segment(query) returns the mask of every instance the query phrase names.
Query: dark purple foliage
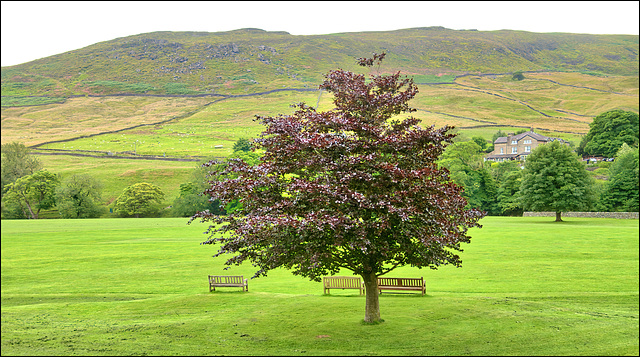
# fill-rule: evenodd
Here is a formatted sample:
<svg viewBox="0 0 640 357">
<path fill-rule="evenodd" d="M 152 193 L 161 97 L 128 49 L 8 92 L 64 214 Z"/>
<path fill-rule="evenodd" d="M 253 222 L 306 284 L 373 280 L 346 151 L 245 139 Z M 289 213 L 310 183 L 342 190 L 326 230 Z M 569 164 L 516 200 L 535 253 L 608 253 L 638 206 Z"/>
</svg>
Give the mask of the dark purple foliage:
<svg viewBox="0 0 640 357">
<path fill-rule="evenodd" d="M 254 144 L 265 151 L 260 164 L 252 167 L 239 160 L 232 161 L 218 174 L 226 178 L 212 181 L 206 193 L 223 205 L 239 198 L 241 208 L 227 216 L 217 216 L 202 211 L 193 217 L 216 223 L 206 232 L 210 237 L 204 244 L 218 244 L 219 250 L 215 256 L 230 254 L 227 266 L 249 260 L 259 268 L 254 277 L 265 275 L 271 269 L 282 267 L 317 281 L 344 268 L 362 276 L 379 276 L 403 265 L 436 268 L 444 263 L 460 266 L 461 261 L 455 251 L 461 251 L 460 244 L 469 242 L 468 228 L 481 226 L 476 222 L 485 214 L 477 210 L 468 210 L 459 186 L 453 184 L 446 169 L 437 167 L 435 161 L 454 137 L 448 126 L 438 129 L 432 127 L 420 128 L 418 119 L 390 120 L 394 115 L 416 111 L 406 104 L 417 94 L 417 87 L 411 79 L 401 79 L 400 74 L 371 76 L 367 82 L 365 76 L 337 69 L 328 73 L 320 88 L 334 94 L 335 109 L 321 113 L 303 103 L 296 104 L 294 114 L 257 118 L 266 128 Z M 357 59 L 361 65 L 369 67 L 385 58 L 383 54 L 370 59 Z"/>
</svg>

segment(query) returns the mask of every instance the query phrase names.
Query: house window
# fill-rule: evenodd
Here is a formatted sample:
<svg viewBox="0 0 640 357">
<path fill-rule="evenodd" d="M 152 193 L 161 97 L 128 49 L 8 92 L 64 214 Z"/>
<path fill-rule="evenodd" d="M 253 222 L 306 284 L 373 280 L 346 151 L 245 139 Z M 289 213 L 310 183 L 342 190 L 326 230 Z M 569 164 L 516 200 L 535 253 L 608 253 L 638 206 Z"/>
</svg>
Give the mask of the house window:
<svg viewBox="0 0 640 357">
<path fill-rule="evenodd" d="M 529 139 L 530 140 L 526 140 L 525 139 L 524 144 L 531 144 L 531 140 Z"/>
<path fill-rule="evenodd" d="M 531 146 L 526 146 L 525 148 L 525 152 L 530 152 L 531 150 Z"/>
<path fill-rule="evenodd" d="M 517 140 L 512 140 L 511 143 L 513 145 L 517 145 Z"/>
<path fill-rule="evenodd" d="M 504 148 L 500 148 L 500 154 L 504 154 Z"/>
<path fill-rule="evenodd" d="M 512 152 L 510 153 L 514 154 L 517 154 L 517 148 L 516 147 L 512 147 Z"/>
</svg>

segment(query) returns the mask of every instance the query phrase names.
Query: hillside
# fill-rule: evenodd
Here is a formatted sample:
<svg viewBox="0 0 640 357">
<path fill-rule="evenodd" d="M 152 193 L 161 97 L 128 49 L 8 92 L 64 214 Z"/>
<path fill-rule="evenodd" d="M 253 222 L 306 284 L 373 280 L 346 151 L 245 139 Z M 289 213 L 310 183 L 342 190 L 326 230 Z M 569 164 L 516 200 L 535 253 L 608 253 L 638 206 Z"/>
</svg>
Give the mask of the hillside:
<svg viewBox="0 0 640 357">
<path fill-rule="evenodd" d="M 338 68 L 357 70 L 353 58 L 368 56 L 373 52 L 387 51 L 384 71 L 397 71 L 416 76 L 416 82 L 432 82 L 446 74 L 445 81 L 451 81 L 454 75 L 470 73 L 505 73 L 517 71 L 572 71 L 619 75 L 638 75 L 638 35 L 597 35 L 558 33 L 535 33 L 520 31 L 493 31 L 453 30 L 437 27 L 380 32 L 343 33 L 311 36 L 296 36 L 283 32 L 267 32 L 256 28 L 217 33 L 195 32 L 155 32 L 119 38 L 19 65 L 2 68 L 2 93 L 4 106 L 6 97 L 19 96 L 48 96 L 55 97 L 75 95 L 129 93 L 183 95 L 223 93 L 228 94 L 254 93 L 279 88 L 315 88 L 328 70 Z"/>
<path fill-rule="evenodd" d="M 336 68 L 361 71 L 353 59 L 384 51 L 388 53 L 380 72 L 398 71 L 413 77 L 419 88 L 419 93 L 410 105 L 418 110 L 413 114 L 426 125 L 455 125 L 463 137 L 481 136 L 489 141 L 497 130 L 508 131 L 530 128 L 544 135 L 564 138 L 577 145 L 596 115 L 611 109 L 638 111 L 638 36 L 559 34 L 542 34 L 517 31 L 457 31 L 440 28 L 422 28 L 383 32 L 349 33 L 316 36 L 300 36 L 249 29 L 218 33 L 159 32 L 120 38 L 23 64 L 2 68 L 2 144 L 17 141 L 33 148 L 41 157 L 45 168 L 65 176 L 77 173 L 89 173 L 105 182 L 105 204 L 111 203 L 127 185 L 142 181 L 155 182 L 166 192 L 169 204 L 177 194 L 179 185 L 189 179 L 196 162 L 177 161 L 229 156 L 234 142 L 241 138 L 256 137 L 263 128 L 253 120 L 255 115 L 274 115 L 291 112 L 290 104 L 302 101 L 326 111 L 332 107 L 331 96 L 317 90 L 325 73 Z M 524 80 L 514 81 L 511 74 L 516 71 L 524 71 Z"/>
</svg>

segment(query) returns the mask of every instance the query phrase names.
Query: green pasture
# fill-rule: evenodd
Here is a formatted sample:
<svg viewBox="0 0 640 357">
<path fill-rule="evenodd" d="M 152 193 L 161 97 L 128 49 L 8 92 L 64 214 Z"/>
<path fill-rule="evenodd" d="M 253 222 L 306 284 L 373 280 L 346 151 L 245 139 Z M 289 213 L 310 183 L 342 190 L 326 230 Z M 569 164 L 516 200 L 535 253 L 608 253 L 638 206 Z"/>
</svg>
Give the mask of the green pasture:
<svg viewBox="0 0 640 357">
<path fill-rule="evenodd" d="M 363 325 L 365 298 L 352 290 L 338 290 L 324 296 L 321 283 L 295 276 L 286 270 L 271 271 L 267 277 L 249 280 L 249 293 L 236 288 L 220 288 L 215 292 L 208 292 L 207 274 L 252 276 L 255 268 L 247 264 L 224 271 L 224 259 L 212 258 L 216 247 L 199 245 L 205 238 L 206 224 L 195 222 L 188 226 L 185 218 L 70 220 L 2 220 L 2 355 L 638 355 L 638 220 L 567 218 L 559 224 L 546 217 L 485 217 L 481 222 L 485 227 L 471 231 L 472 243 L 464 246 L 462 269 L 446 266 L 434 271 L 402 266 L 388 276 L 426 278 L 428 294 L 383 293 L 380 298 L 382 325 Z"/>
<path fill-rule="evenodd" d="M 198 167 L 199 162 L 189 161 L 134 160 L 130 159 L 81 157 L 67 156 L 43 156 L 37 156 L 43 164 L 43 168 L 59 175 L 63 179 L 76 174 L 88 174 L 102 182 L 102 198 L 105 206 L 111 204 L 123 191 L 127 187 L 133 184 L 143 182 L 153 183 L 161 188 L 165 194 L 165 206 L 171 205 L 179 193 L 180 184 L 191 181 L 194 170 Z M 56 211 L 53 217 L 59 217 Z"/>
</svg>

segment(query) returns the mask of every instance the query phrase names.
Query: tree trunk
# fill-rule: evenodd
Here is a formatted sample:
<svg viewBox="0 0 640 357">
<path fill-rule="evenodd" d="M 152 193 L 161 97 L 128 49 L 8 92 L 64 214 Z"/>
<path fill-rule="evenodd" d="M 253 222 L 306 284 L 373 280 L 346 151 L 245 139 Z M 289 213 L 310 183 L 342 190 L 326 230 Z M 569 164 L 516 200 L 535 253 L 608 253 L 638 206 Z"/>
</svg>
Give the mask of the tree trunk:
<svg viewBox="0 0 640 357">
<path fill-rule="evenodd" d="M 364 321 L 368 323 L 374 323 L 381 322 L 379 306 L 379 295 L 378 288 L 377 277 L 374 272 L 367 274 L 362 275 L 364 281 L 365 287 L 366 298 L 365 317 Z"/>
<path fill-rule="evenodd" d="M 556 220 L 554 221 L 558 222 L 562 222 L 561 215 L 562 213 L 560 212 L 556 212 Z"/>
<path fill-rule="evenodd" d="M 34 213 L 34 212 L 28 200 L 26 201 L 26 205 L 31 217 L 28 218 L 31 219 L 37 219 L 38 217 L 37 213 Z"/>
</svg>

